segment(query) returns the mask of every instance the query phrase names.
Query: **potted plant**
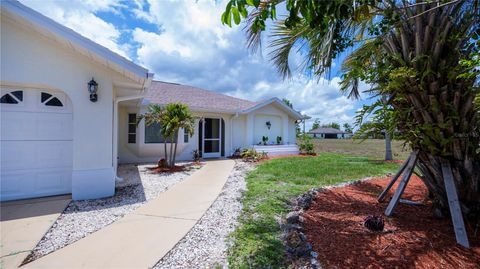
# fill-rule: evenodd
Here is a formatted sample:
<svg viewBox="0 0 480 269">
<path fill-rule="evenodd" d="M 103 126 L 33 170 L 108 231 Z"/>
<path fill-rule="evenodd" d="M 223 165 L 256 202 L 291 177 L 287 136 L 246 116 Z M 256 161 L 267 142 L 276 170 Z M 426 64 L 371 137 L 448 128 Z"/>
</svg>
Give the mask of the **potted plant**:
<svg viewBox="0 0 480 269">
<path fill-rule="evenodd" d="M 277 136 L 276 141 L 277 145 L 283 144 L 282 143 L 282 137 L 281 136 Z"/>
<path fill-rule="evenodd" d="M 267 145 L 268 141 L 269 137 L 268 139 L 268 136 L 263 136 L 262 139 L 263 145 Z"/>
</svg>

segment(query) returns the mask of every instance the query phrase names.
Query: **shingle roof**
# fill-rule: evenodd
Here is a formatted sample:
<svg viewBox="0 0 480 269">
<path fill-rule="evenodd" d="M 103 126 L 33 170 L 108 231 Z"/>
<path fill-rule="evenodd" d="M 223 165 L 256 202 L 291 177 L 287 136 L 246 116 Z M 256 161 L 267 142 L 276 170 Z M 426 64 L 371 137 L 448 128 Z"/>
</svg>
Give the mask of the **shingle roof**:
<svg viewBox="0 0 480 269">
<path fill-rule="evenodd" d="M 261 102 L 254 102 L 202 89 L 190 86 L 173 83 L 162 82 L 160 81 L 152 81 L 151 85 L 144 98 L 151 103 L 164 104 L 179 102 L 186 104 L 193 110 L 206 110 L 232 112 L 239 112 L 247 109 L 259 104 Z"/>
<path fill-rule="evenodd" d="M 325 134 L 346 134 L 349 132 L 345 132 L 338 129 L 332 128 L 327 128 L 322 127 L 315 129 L 308 132 L 309 133 L 313 133 L 320 134 L 318 133 Z"/>
</svg>

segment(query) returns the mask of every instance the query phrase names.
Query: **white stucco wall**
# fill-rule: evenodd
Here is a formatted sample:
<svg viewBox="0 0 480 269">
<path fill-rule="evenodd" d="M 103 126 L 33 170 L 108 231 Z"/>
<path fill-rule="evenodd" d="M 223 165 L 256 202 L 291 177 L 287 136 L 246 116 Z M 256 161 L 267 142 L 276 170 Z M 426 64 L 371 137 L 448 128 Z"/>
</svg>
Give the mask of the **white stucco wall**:
<svg viewBox="0 0 480 269">
<path fill-rule="evenodd" d="M 145 125 L 144 121 L 140 122 L 137 128 L 137 140 L 135 144 L 128 143 L 128 113 L 135 113 L 140 114 L 145 112 L 145 108 L 141 109 L 137 107 L 126 107 L 122 106 L 119 110 L 119 163 L 126 163 L 156 162 L 164 156 L 164 143 L 145 143 Z M 197 118 L 195 121 L 195 133 L 188 139 L 188 143 L 184 143 L 184 134 L 183 130 L 180 130 L 178 139 L 177 152 L 177 160 L 192 160 L 193 156 L 193 150 L 198 149 L 199 133 L 199 121 L 201 117 L 210 118 L 220 118 L 224 120 L 225 126 L 225 156 L 229 156 L 232 154 L 231 133 L 231 120 L 234 115 L 219 113 L 206 113 L 194 112 L 194 114 Z M 167 143 L 167 151 L 170 151 L 170 145 Z"/>
<path fill-rule="evenodd" d="M 114 174 L 112 152 L 112 129 L 114 86 L 114 82 L 122 82 L 133 83 L 115 72 L 79 54 L 59 43 L 45 37 L 23 26 L 19 26 L 2 17 L 1 26 L 1 72 L 0 76 L 2 86 L 12 86 L 35 89 L 50 89 L 64 92 L 71 99 L 73 106 L 73 155 L 72 194 L 74 199 L 83 199 L 114 195 Z M 89 94 L 87 90 L 87 84 L 93 77 L 99 85 L 98 100 L 95 104 L 89 100 Z"/>
<path fill-rule="evenodd" d="M 276 143 L 277 136 L 282 137 L 283 133 L 283 126 L 282 117 L 278 115 L 266 114 L 256 114 L 254 117 L 254 144 L 258 144 L 258 143 L 262 142 L 263 135 L 268 137 L 268 144 Z M 271 126 L 269 129 L 265 123 L 270 122 Z"/>
<path fill-rule="evenodd" d="M 295 125 L 295 119 L 273 104 L 254 111 L 246 115 L 240 115 L 221 113 L 216 113 L 194 112 L 195 116 L 200 118 L 205 117 L 217 118 L 222 117 L 225 123 L 225 156 L 230 156 L 236 148 L 249 148 L 261 141 L 263 135 L 269 136 L 269 142 L 276 142 L 276 137 L 281 136 L 284 144 L 296 144 Z M 164 156 L 164 147 L 163 143 L 155 144 L 151 143 L 145 144 L 145 127 L 144 122 L 139 123 L 137 130 L 137 139 L 136 144 L 128 144 L 128 113 L 145 113 L 145 108 L 121 106 L 119 110 L 119 163 L 128 163 L 155 162 L 160 158 Z M 183 129 L 179 134 L 177 153 L 177 160 L 191 160 L 193 150 L 198 149 L 198 125 L 199 121 L 197 118 L 196 122 L 194 135 L 190 137 L 188 144 L 184 143 Z M 272 126 L 270 130 L 266 127 L 265 122 L 271 120 Z"/>
<path fill-rule="evenodd" d="M 247 117 L 247 133 L 251 128 L 252 134 L 247 141 L 250 145 L 258 144 L 262 140 L 262 136 L 266 135 L 269 136 L 269 142 L 276 142 L 276 137 L 281 135 L 283 144 L 296 144 L 296 139 L 294 119 L 288 115 L 285 111 L 281 109 L 275 104 L 271 104 L 251 112 Z M 272 126 L 269 131 L 266 125 L 267 120 L 271 120 Z"/>
</svg>

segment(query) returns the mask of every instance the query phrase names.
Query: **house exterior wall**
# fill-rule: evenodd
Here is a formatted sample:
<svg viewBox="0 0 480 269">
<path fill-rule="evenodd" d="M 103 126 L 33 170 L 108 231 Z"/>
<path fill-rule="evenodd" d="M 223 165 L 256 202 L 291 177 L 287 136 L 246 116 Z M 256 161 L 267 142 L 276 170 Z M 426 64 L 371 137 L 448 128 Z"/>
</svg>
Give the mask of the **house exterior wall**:
<svg viewBox="0 0 480 269">
<path fill-rule="evenodd" d="M 131 163 L 156 162 L 165 155 L 164 147 L 164 143 L 145 143 L 145 124 L 142 120 L 138 125 L 136 132 L 137 136 L 136 143 L 128 143 L 128 113 L 134 113 L 141 114 L 146 112 L 144 108 L 120 106 L 119 111 L 119 163 Z M 225 135 L 224 139 L 225 147 L 225 156 L 229 156 L 233 153 L 231 141 L 232 127 L 231 120 L 234 118 L 232 114 L 218 113 L 194 112 L 195 118 L 195 130 L 193 136 L 189 137 L 188 143 L 184 143 L 184 131 L 180 130 L 178 139 L 177 150 L 177 160 L 192 160 L 194 150 L 198 149 L 199 133 L 199 123 L 201 118 L 222 118 L 225 124 Z M 235 126 L 242 126 L 241 120 L 237 120 Z M 170 149 L 170 144 L 167 144 L 167 153 Z"/>
<path fill-rule="evenodd" d="M 2 17 L 1 26 L 1 87 L 11 87 L 31 89 L 49 89 L 65 93 L 71 101 L 73 106 L 73 160 L 72 183 L 72 195 L 74 199 L 85 199 L 109 196 L 114 195 L 114 183 L 115 179 L 112 154 L 112 121 L 113 115 L 114 81 L 126 80 L 118 74 L 84 57 L 61 44 L 45 37 L 23 26 L 16 25 L 11 21 Z M 98 100 L 95 104 L 90 101 L 86 85 L 93 78 L 99 83 Z"/>
<path fill-rule="evenodd" d="M 283 140 L 284 144 L 296 144 L 295 131 L 295 120 L 274 105 L 270 105 L 245 115 L 241 115 L 222 113 L 193 112 L 197 118 L 195 122 L 195 132 L 193 136 L 189 138 L 189 143 L 184 143 L 184 135 L 182 129 L 179 133 L 177 149 L 177 160 L 192 160 L 192 152 L 198 148 L 199 136 L 198 130 L 199 118 L 222 118 L 225 123 L 225 157 L 231 156 L 236 148 L 249 148 L 261 141 L 262 135 L 268 135 L 271 142 L 276 142 L 276 135 L 288 138 Z M 155 162 L 164 156 L 164 147 L 163 143 L 145 143 L 145 122 L 140 122 L 137 128 L 137 139 L 135 144 L 128 144 L 128 113 L 135 113 L 140 114 L 145 112 L 145 108 L 120 106 L 119 111 L 119 163 L 132 163 Z M 271 120 L 272 124 L 271 131 L 265 125 L 265 120 Z M 167 144 L 167 151 L 169 151 L 169 144 Z"/>
<path fill-rule="evenodd" d="M 281 135 L 283 144 L 295 144 L 296 142 L 295 120 L 285 112 L 274 104 L 271 104 L 253 111 L 247 115 L 247 133 L 250 128 L 252 134 L 247 141 L 249 145 L 255 145 L 262 141 L 262 136 L 266 135 L 269 136 L 269 143 L 272 142 L 276 143 L 276 137 Z M 272 126 L 270 130 L 266 127 L 266 120 L 271 120 Z"/>
</svg>

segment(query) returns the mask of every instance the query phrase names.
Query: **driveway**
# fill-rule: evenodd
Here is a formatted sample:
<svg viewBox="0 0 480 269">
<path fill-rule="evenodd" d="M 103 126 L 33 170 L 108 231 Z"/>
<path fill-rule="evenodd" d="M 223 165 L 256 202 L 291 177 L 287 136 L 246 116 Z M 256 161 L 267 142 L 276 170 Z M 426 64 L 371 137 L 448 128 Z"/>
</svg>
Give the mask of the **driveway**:
<svg viewBox="0 0 480 269">
<path fill-rule="evenodd" d="M 17 268 L 37 244 L 66 207 L 71 200 L 70 196 L 57 196 L 50 197 L 17 201 L 1 203 L 1 210 L 0 225 L 1 230 L 0 261 L 0 268 L 6 269 L 13 268 Z"/>
</svg>

